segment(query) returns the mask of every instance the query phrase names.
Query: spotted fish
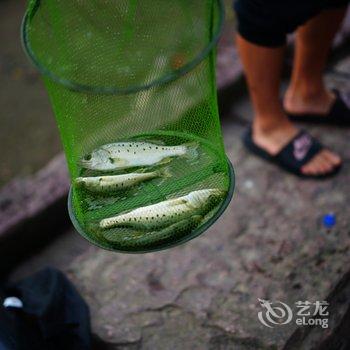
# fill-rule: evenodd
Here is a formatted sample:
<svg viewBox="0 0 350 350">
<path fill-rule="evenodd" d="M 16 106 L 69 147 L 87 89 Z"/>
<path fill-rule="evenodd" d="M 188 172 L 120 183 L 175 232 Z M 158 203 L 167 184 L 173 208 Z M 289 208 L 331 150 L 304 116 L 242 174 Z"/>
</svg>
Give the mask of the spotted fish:
<svg viewBox="0 0 350 350">
<path fill-rule="evenodd" d="M 225 192 L 218 189 L 205 189 L 191 192 L 184 196 L 163 201 L 152 205 L 141 207 L 119 215 L 101 220 L 99 224 L 99 228 L 106 229 L 116 227 L 133 227 L 144 230 L 155 230 L 170 225 L 194 215 L 203 215 L 212 208 L 214 204 L 218 203 L 223 196 Z"/>
<path fill-rule="evenodd" d="M 198 226 L 202 220 L 202 216 L 198 215 L 195 215 L 175 223 L 159 230 L 147 232 L 142 231 L 138 231 L 132 228 L 115 228 L 111 230 L 104 231 L 103 236 L 105 239 L 112 243 L 116 243 L 125 248 L 144 249 L 150 246 L 155 247 L 156 244 L 161 245 L 168 242 L 175 237 L 178 237 L 192 230 Z"/>
<path fill-rule="evenodd" d="M 100 176 L 90 177 L 79 177 L 75 179 L 75 183 L 79 186 L 83 187 L 92 192 L 101 193 L 115 192 L 128 189 L 142 182 L 150 180 L 155 178 L 162 177 L 170 177 L 171 175 L 167 168 L 159 171 L 140 173 L 131 173 L 119 175 Z"/>
<path fill-rule="evenodd" d="M 85 168 L 93 170 L 106 171 L 125 169 L 133 167 L 149 166 L 170 161 L 172 157 L 181 156 L 189 158 L 196 158 L 197 154 L 197 143 L 185 144 L 174 146 L 159 145 L 147 142 L 119 142 L 104 145 L 94 150 L 80 161 L 80 165 Z"/>
</svg>

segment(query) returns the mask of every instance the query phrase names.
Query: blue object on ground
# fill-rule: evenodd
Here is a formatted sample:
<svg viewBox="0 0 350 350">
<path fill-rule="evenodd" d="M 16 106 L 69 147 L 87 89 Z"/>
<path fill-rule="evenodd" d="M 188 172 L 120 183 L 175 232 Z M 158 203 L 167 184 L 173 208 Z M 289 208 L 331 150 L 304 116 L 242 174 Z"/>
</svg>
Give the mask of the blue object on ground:
<svg viewBox="0 0 350 350">
<path fill-rule="evenodd" d="M 323 216 L 323 225 L 327 228 L 332 228 L 336 223 L 336 218 L 335 214 L 329 213 Z"/>
</svg>

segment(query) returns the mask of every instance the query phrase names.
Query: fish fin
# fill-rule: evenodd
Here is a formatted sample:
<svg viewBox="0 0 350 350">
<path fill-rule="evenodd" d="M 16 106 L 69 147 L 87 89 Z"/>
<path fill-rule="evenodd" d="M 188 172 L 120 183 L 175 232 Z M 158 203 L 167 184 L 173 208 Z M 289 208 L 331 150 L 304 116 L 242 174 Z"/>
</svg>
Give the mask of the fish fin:
<svg viewBox="0 0 350 350">
<path fill-rule="evenodd" d="M 184 146 L 186 147 L 186 152 L 184 155 L 184 157 L 190 160 L 193 160 L 197 158 L 198 156 L 198 151 L 199 143 L 197 142 L 191 142 L 183 145 Z"/>
<path fill-rule="evenodd" d="M 173 206 L 181 204 L 186 204 L 188 201 L 186 199 L 182 198 L 173 198 L 175 199 L 171 199 L 169 202 L 169 205 Z"/>
<path fill-rule="evenodd" d="M 139 174 L 143 174 L 143 173 L 147 172 L 148 169 L 146 168 L 138 168 L 136 169 L 131 171 L 131 173 Z"/>
<path fill-rule="evenodd" d="M 129 228 L 116 228 L 103 232 L 103 234 L 102 235 L 104 239 L 109 240 L 107 241 L 118 243 L 123 242 L 126 236 L 131 236 L 129 235 L 135 236 L 140 235 L 143 233 Z"/>
<path fill-rule="evenodd" d="M 194 215 L 190 217 L 190 220 L 196 223 L 198 223 L 204 218 L 200 215 Z"/>
<path fill-rule="evenodd" d="M 172 161 L 172 158 L 171 157 L 167 157 L 163 159 L 157 164 L 166 164 Z"/>
<path fill-rule="evenodd" d="M 117 165 L 120 166 L 126 166 L 128 163 L 125 159 L 117 157 L 110 157 L 110 159 L 112 163 Z"/>
<path fill-rule="evenodd" d="M 157 145 L 164 146 L 165 144 L 165 142 L 161 140 L 149 138 L 149 139 L 144 140 L 144 142 L 151 143 Z"/>
<path fill-rule="evenodd" d="M 165 168 L 157 171 L 157 172 L 159 176 L 159 177 L 168 178 L 172 177 L 172 173 L 170 172 L 170 168 L 168 167 Z"/>
</svg>

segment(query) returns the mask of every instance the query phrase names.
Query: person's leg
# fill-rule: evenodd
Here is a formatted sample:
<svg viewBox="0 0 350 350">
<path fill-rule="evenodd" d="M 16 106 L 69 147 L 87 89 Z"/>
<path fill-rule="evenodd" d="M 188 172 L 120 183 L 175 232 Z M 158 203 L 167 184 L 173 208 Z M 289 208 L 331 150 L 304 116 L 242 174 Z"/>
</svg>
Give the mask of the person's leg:
<svg viewBox="0 0 350 350">
<path fill-rule="evenodd" d="M 323 79 L 323 75 L 326 64 L 328 54 L 334 37 L 341 23 L 345 13 L 346 8 L 332 9 L 324 11 L 315 17 L 311 19 L 297 30 L 296 41 L 296 46 L 292 76 L 291 81 L 284 98 L 284 107 L 286 111 L 295 114 L 302 113 L 327 114 L 335 97 L 325 86 Z"/>
<path fill-rule="evenodd" d="M 239 35 L 237 35 L 237 45 L 244 68 L 250 95 L 254 110 L 253 132 L 254 140 L 257 144 L 265 149 L 271 154 L 275 154 L 298 132 L 291 123 L 286 116 L 281 105 L 279 95 L 281 73 L 285 48 L 283 47 L 272 48 L 259 46 L 249 42 Z"/>
<path fill-rule="evenodd" d="M 288 119 L 283 110 L 279 95 L 280 80 L 284 54 L 284 47 L 278 47 L 270 48 L 256 45 L 248 41 L 241 36 L 237 34 L 237 45 L 244 68 L 250 95 L 254 110 L 253 133 L 253 139 L 256 144 L 266 150 L 271 154 L 275 154 L 296 135 L 298 131 Z M 315 175 L 327 173 L 340 163 L 339 157 L 333 153 L 327 150 L 323 150 L 308 163 L 303 167 L 302 171 L 306 174 L 310 174 Z"/>
</svg>

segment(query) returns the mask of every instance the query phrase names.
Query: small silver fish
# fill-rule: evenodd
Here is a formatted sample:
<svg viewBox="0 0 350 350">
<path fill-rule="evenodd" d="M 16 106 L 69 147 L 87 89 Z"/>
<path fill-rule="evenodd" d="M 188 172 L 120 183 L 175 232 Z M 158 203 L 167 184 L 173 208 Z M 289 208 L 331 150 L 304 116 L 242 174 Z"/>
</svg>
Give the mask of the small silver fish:
<svg viewBox="0 0 350 350">
<path fill-rule="evenodd" d="M 75 179 L 75 183 L 79 186 L 81 186 L 92 192 L 100 193 L 104 193 L 118 191 L 127 189 L 145 181 L 160 177 L 170 177 L 171 175 L 167 169 L 157 171 L 141 173 L 131 173 L 119 175 L 100 176 L 92 177 L 79 177 Z"/>
<path fill-rule="evenodd" d="M 194 215 L 201 215 L 210 209 L 214 202 L 218 202 L 223 196 L 225 192 L 218 189 L 205 189 L 191 192 L 184 196 L 167 200 L 151 205 L 138 208 L 123 214 L 101 220 L 99 224 L 99 228 L 106 229 L 121 226 L 129 226 L 145 230 L 156 230 L 187 218 Z"/>
<path fill-rule="evenodd" d="M 85 168 L 93 170 L 108 171 L 110 170 L 125 169 L 133 167 L 149 166 L 170 161 L 172 157 L 183 156 L 190 158 L 196 158 L 197 154 L 197 143 L 179 145 L 177 146 L 167 146 L 154 144 L 146 142 L 118 142 L 104 145 L 93 151 L 80 160 L 80 165 Z"/>
</svg>

